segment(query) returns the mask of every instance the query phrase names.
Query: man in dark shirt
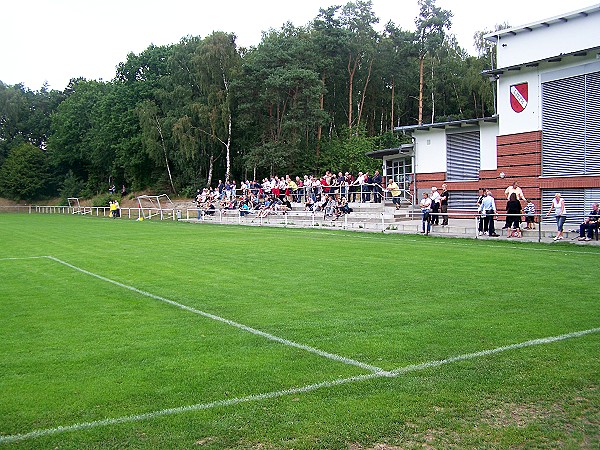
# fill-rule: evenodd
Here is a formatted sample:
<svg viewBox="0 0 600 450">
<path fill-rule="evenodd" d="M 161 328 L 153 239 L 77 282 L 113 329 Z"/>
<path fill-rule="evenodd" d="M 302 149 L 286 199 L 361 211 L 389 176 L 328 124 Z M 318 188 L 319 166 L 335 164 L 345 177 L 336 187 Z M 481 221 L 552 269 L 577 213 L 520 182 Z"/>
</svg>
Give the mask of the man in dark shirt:
<svg viewBox="0 0 600 450">
<path fill-rule="evenodd" d="M 374 199 L 372 200 L 376 203 L 380 203 L 382 200 L 382 187 L 381 187 L 383 180 L 381 175 L 379 171 L 377 169 L 372 179 L 373 187 L 373 193 Z"/>
<path fill-rule="evenodd" d="M 600 212 L 598 203 L 594 203 L 592 206 L 592 209 L 588 216 L 580 226 L 580 235 L 578 240 L 583 241 L 590 241 L 593 237 L 594 231 L 598 229 L 600 217 Z"/>
<path fill-rule="evenodd" d="M 440 211 L 442 214 L 442 226 L 447 226 L 448 224 L 448 217 L 447 213 L 448 209 L 448 205 L 449 193 L 447 189 L 447 185 L 446 184 L 442 184 L 442 192 L 440 198 L 441 203 L 440 207 Z"/>
</svg>

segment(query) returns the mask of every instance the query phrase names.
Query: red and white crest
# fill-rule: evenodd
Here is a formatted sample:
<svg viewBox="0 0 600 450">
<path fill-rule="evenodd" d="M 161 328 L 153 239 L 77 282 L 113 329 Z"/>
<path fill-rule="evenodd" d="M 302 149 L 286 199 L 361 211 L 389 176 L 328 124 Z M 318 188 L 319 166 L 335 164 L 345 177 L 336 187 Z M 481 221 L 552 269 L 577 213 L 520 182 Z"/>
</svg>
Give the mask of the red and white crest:
<svg viewBox="0 0 600 450">
<path fill-rule="evenodd" d="M 526 108 L 528 104 L 528 83 L 527 82 L 523 83 L 510 86 L 510 103 L 513 110 L 518 113 L 522 112 Z"/>
</svg>

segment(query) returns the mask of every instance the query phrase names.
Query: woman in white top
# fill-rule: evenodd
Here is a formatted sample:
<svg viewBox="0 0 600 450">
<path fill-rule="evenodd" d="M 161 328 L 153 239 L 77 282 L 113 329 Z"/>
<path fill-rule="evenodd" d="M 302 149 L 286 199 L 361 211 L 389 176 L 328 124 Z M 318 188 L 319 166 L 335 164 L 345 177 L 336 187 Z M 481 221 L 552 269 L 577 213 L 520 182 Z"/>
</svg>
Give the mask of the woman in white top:
<svg viewBox="0 0 600 450">
<path fill-rule="evenodd" d="M 549 210 L 546 216 L 548 217 L 554 208 L 556 217 L 557 227 L 557 234 L 554 239 L 554 241 L 561 240 L 563 239 L 563 226 L 566 219 L 566 207 L 564 199 L 562 199 L 560 193 L 556 193 Z"/>
</svg>

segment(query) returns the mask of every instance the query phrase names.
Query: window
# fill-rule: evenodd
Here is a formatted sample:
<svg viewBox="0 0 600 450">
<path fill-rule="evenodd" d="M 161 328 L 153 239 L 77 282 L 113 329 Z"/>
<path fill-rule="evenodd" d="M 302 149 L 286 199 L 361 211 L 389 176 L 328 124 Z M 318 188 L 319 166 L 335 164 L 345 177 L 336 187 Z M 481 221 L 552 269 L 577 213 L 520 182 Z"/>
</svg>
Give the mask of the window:
<svg viewBox="0 0 600 450">
<path fill-rule="evenodd" d="M 479 179 L 480 161 L 480 135 L 479 130 L 467 132 L 447 132 L 446 140 L 447 158 L 447 170 L 446 179 L 449 181 L 466 181 Z"/>
</svg>

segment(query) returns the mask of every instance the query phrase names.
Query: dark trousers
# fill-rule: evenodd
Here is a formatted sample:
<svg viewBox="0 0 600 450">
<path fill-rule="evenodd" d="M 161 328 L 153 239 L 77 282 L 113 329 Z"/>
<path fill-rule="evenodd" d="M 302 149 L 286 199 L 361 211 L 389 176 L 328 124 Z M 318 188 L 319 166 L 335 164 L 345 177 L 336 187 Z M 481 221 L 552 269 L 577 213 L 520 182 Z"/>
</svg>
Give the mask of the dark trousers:
<svg viewBox="0 0 600 450">
<path fill-rule="evenodd" d="M 447 216 L 448 205 L 446 204 L 442 204 L 440 207 L 440 212 L 445 215 L 442 216 L 442 225 L 448 225 L 448 214 Z"/>
<path fill-rule="evenodd" d="M 432 206 L 431 217 L 431 221 L 432 225 L 439 225 L 439 214 L 438 216 L 439 208 L 439 203 L 438 205 L 437 202 L 433 205 Z"/>
<path fill-rule="evenodd" d="M 594 231 L 598 228 L 598 224 L 594 222 L 595 223 L 584 223 L 580 225 L 580 237 L 585 237 L 586 233 L 588 238 L 592 239 L 594 236 Z"/>
<path fill-rule="evenodd" d="M 494 217 L 493 215 L 486 215 L 484 219 L 484 228 L 487 228 L 489 235 L 495 234 Z"/>
</svg>

